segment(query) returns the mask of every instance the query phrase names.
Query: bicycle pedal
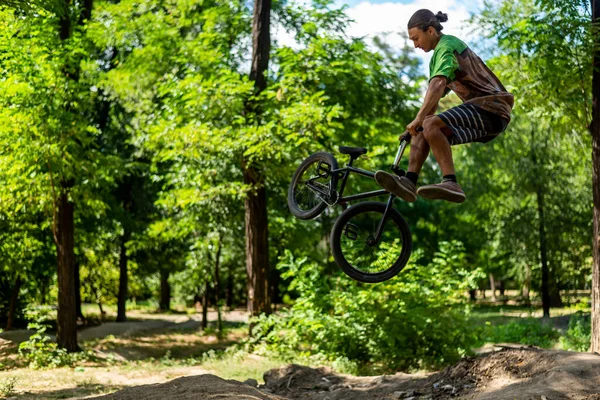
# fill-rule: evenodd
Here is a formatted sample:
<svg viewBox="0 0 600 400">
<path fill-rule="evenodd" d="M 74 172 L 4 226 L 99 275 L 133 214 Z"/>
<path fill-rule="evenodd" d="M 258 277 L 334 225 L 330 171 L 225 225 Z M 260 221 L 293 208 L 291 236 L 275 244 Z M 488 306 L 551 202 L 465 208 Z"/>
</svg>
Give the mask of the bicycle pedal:
<svg viewBox="0 0 600 400">
<path fill-rule="evenodd" d="M 406 171 L 402 169 L 392 166 L 391 168 L 394 173 L 398 176 L 404 176 L 406 175 Z"/>
</svg>

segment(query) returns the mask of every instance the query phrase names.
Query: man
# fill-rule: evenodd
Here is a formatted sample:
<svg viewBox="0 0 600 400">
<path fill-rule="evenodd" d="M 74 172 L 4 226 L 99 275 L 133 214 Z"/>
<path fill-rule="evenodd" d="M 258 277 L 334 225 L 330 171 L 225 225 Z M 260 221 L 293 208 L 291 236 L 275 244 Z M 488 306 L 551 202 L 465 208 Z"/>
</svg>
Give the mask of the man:
<svg viewBox="0 0 600 400">
<path fill-rule="evenodd" d="M 467 199 L 456 178 L 450 145 L 464 144 L 476 141 L 485 143 L 493 139 L 506 129 L 509 122 L 514 100 L 513 96 L 507 92 L 500 81 L 475 53 L 470 50 L 466 44 L 454 36 L 442 34 L 442 23 L 447 21 L 447 15 L 440 12 L 436 15 L 428 10 L 419 10 L 410 19 L 408 25 L 408 34 L 415 47 L 427 52 L 434 50 L 430 65 L 430 79 L 424 102 L 415 119 L 406 128 L 412 137 L 408 171 L 402 178 L 383 171 L 376 171 L 375 178 L 378 184 L 388 191 L 409 202 L 415 202 L 419 194 L 422 198 L 437 199 L 460 203 Z M 443 181 L 438 184 L 422 186 L 416 191 L 417 178 L 422 166 L 429 154 L 431 148 L 443 174 Z M 452 89 L 464 103 L 440 114 L 434 116 L 439 100 Z"/>
</svg>

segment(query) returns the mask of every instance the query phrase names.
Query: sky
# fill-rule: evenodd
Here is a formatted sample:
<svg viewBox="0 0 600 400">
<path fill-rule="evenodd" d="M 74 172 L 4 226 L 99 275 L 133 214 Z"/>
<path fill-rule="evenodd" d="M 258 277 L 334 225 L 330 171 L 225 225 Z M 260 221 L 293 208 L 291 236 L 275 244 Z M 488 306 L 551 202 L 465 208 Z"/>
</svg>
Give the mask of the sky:
<svg viewBox="0 0 600 400">
<path fill-rule="evenodd" d="M 372 0 L 368 1 L 360 0 L 336 0 L 335 7 L 348 6 L 346 13 L 354 21 L 347 31 L 348 35 L 354 37 L 366 37 L 367 41 L 376 35 L 385 38 L 386 42 L 395 47 L 401 48 L 404 42 L 398 32 L 406 31 L 408 21 L 415 11 L 423 8 L 428 9 L 435 13 L 441 11 L 448 14 L 448 21 L 443 24 L 444 28 L 443 33 L 459 37 L 469 45 L 471 41 L 482 40 L 472 35 L 464 27 L 472 12 L 476 13 L 483 7 L 483 0 Z M 433 52 L 425 53 L 419 49 L 415 49 L 415 55 L 423 61 L 422 67 L 424 73 L 428 74 L 428 65 Z M 290 38 L 285 38 L 286 34 L 276 29 L 276 34 L 281 44 L 289 44 Z"/>
</svg>

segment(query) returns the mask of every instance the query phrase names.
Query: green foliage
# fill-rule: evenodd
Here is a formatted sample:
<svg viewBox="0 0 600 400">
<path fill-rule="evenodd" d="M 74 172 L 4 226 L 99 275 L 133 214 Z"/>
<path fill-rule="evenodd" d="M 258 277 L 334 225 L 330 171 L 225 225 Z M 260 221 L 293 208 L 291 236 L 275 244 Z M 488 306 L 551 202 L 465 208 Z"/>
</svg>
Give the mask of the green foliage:
<svg viewBox="0 0 600 400">
<path fill-rule="evenodd" d="M 464 267 L 465 252 L 460 242 L 443 243 L 431 262 L 424 264 L 418 262 L 423 257 L 417 253 L 399 277 L 387 282 L 370 286 L 358 284 L 342 277 L 324 277 L 322 266 L 304 258 L 297 261 L 288 250 L 279 265 L 283 277 L 291 278 L 290 287 L 299 294 L 293 306 L 278 316 L 260 317 L 249 345 L 258 346 L 293 358 L 295 354 L 319 355 L 330 361 L 388 371 L 418 368 L 435 368 L 455 361 L 468 352 L 475 338 L 469 331 L 467 319 L 469 312 L 464 294 L 478 277 L 479 271 L 469 272 Z"/>
<path fill-rule="evenodd" d="M 553 347 L 560 336 L 560 333 L 544 320 L 535 318 L 527 318 L 516 321 L 512 321 L 507 324 L 495 325 L 488 324 L 481 330 L 480 337 L 480 344 L 489 343 L 499 344 L 500 343 L 515 343 L 536 346 L 544 348 L 549 348 Z"/>
<path fill-rule="evenodd" d="M 23 342 L 19 346 L 19 354 L 28 364 L 29 368 L 36 369 L 51 368 L 55 368 L 63 366 L 69 366 L 92 357 L 92 352 L 69 353 L 64 349 L 58 347 L 57 343 L 52 340 L 46 333 L 49 326 L 47 322 L 52 308 L 40 306 L 42 307 L 31 307 L 26 310 L 27 318 L 31 321 L 26 328 L 29 330 L 35 330 L 28 340 Z"/>
<path fill-rule="evenodd" d="M 10 377 L 0 381 L 0 396 L 6 397 L 10 397 L 15 393 L 14 389 L 17 382 L 17 378 L 15 377 Z"/>
<path fill-rule="evenodd" d="M 585 352 L 589 350 L 591 341 L 591 319 L 589 314 L 577 313 L 570 318 L 567 332 L 560 339 L 560 343 L 563 349 L 582 352 Z"/>
</svg>

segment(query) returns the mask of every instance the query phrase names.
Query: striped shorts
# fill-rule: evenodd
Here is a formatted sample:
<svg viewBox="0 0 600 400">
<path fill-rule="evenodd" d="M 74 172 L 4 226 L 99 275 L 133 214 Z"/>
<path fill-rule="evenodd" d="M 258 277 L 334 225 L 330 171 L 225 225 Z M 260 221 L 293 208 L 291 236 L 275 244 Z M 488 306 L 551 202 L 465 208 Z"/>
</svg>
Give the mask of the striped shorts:
<svg viewBox="0 0 600 400">
<path fill-rule="evenodd" d="M 498 115 L 471 104 L 466 103 L 450 109 L 437 115 L 448 127 L 452 133 L 447 136 L 451 145 L 455 145 L 476 142 L 486 143 L 495 138 L 507 128 L 508 121 Z"/>
</svg>

